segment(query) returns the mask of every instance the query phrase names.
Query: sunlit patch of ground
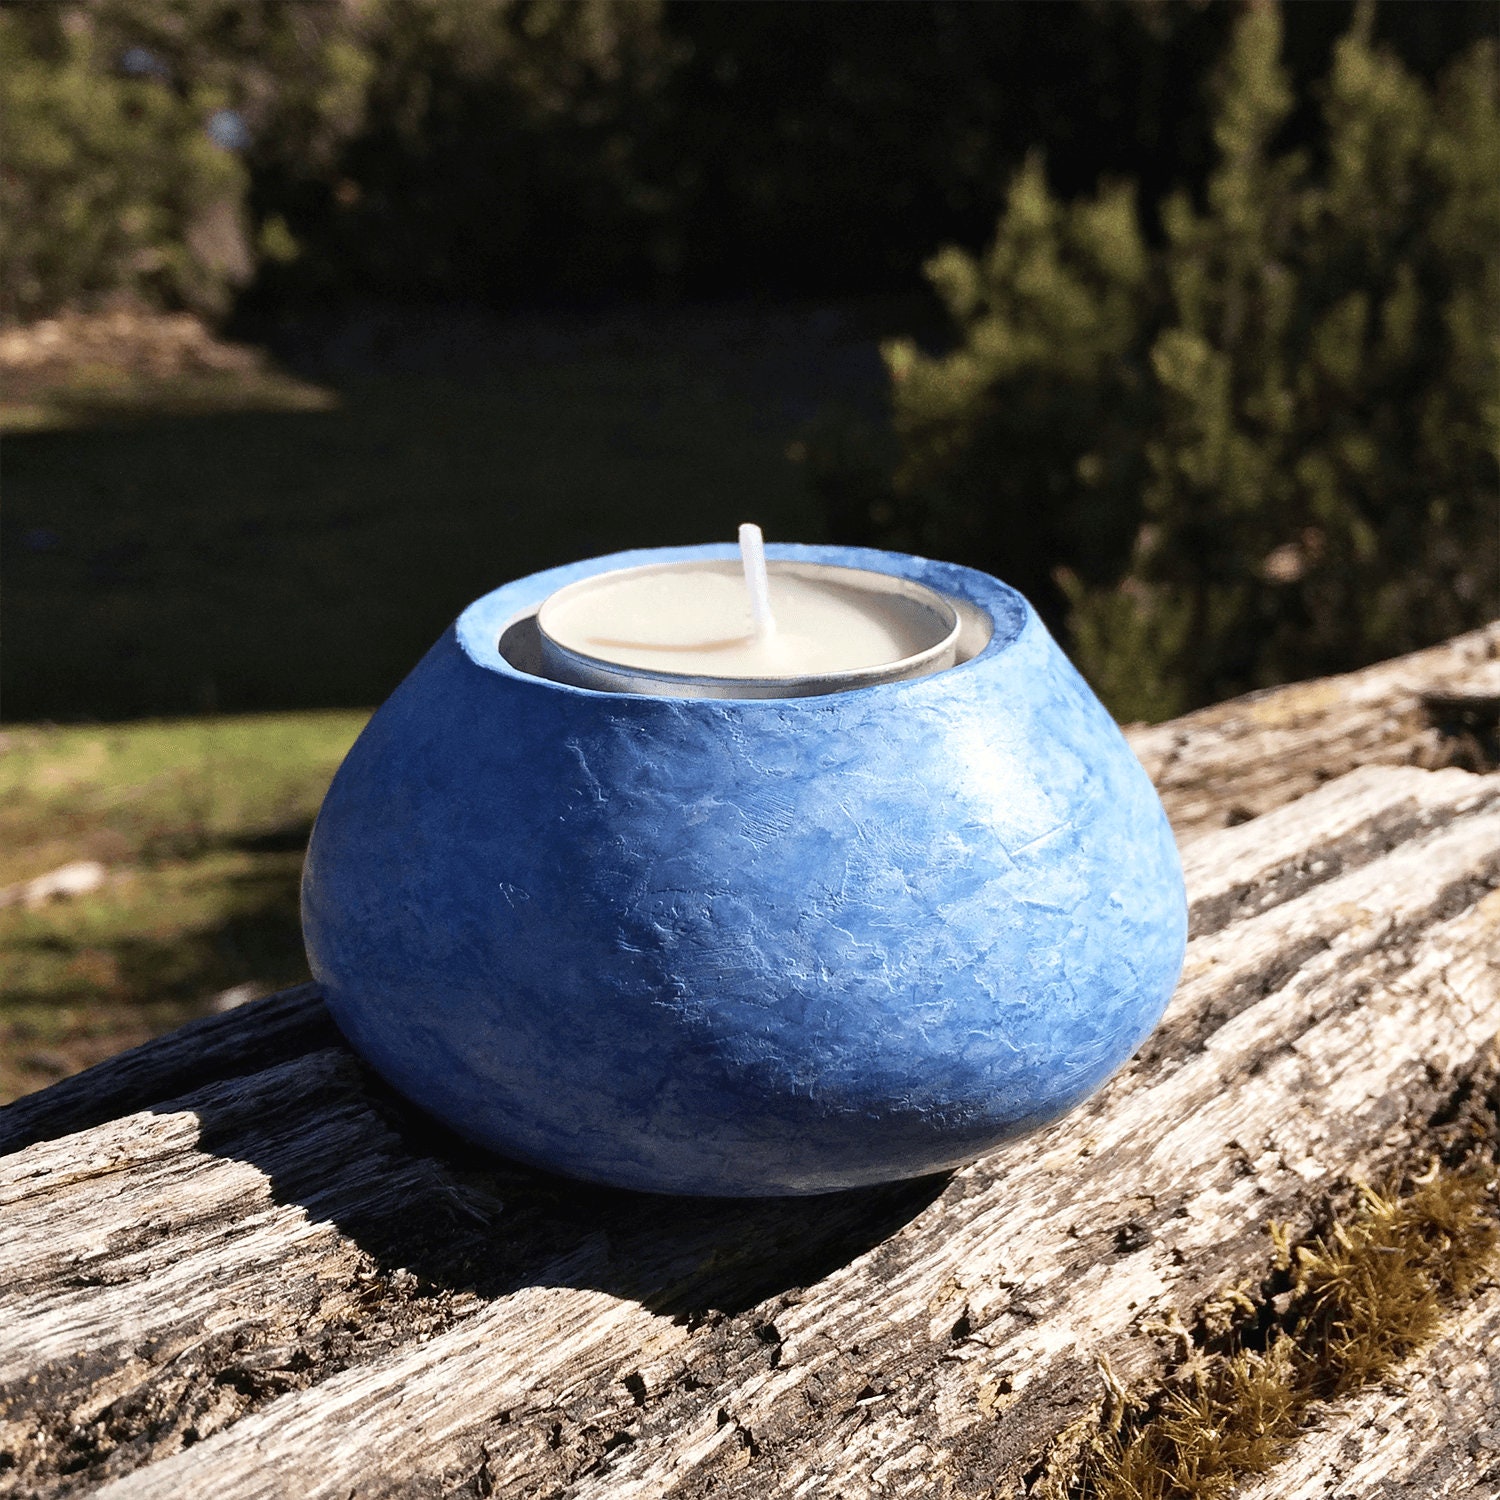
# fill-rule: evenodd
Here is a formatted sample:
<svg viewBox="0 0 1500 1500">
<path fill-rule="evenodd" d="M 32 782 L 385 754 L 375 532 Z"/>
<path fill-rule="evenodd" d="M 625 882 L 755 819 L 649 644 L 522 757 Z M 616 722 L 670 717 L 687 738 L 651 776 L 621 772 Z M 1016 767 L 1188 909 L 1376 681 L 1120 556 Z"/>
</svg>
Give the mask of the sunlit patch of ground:
<svg viewBox="0 0 1500 1500">
<path fill-rule="evenodd" d="M 0 330 L 0 434 L 74 428 L 109 417 L 201 413 L 230 410 L 323 410 L 337 403 L 331 390 L 280 370 L 256 348 L 220 339 L 194 316 L 121 309 L 101 314 L 69 313 L 33 324 Z"/>
</svg>

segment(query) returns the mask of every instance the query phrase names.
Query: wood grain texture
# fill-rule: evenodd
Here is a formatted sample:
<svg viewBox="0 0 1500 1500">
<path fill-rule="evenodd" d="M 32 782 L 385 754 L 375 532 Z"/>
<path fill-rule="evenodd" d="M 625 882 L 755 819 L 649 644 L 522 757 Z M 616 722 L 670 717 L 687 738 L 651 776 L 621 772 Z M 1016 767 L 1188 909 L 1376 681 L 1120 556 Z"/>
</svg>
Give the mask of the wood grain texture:
<svg viewBox="0 0 1500 1500">
<path fill-rule="evenodd" d="M 247 1007 L 209 1016 L 0 1108 L 0 1153 L 18 1150 L 32 1142 L 75 1131 L 183 1093 L 209 1079 L 242 1076 L 313 1048 L 342 1045 L 341 1037 L 323 1005 L 318 987 L 308 984 L 264 998 Z"/>
<path fill-rule="evenodd" d="M 1170 745 L 1193 915 L 1187 967 L 1163 1025 L 1105 1091 L 1059 1125 L 946 1178 L 797 1202 L 683 1202 L 583 1187 L 473 1153 L 402 1105 L 341 1046 L 309 989 L 239 1009 L 0 1110 L 0 1444 L 0 1494 L 258 1497 L 505 1495 L 610 1500 L 708 1496 L 936 1496 L 1025 1494 L 1050 1440 L 1100 1400 L 1102 1358 L 1124 1379 L 1157 1379 L 1203 1304 L 1268 1274 L 1272 1217 L 1305 1229 L 1338 1185 L 1417 1155 L 1441 1136 L 1456 1093 L 1500 1030 L 1500 777 L 1447 767 L 1433 718 L 1390 712 L 1407 727 L 1334 752 L 1334 710 L 1272 712 L 1273 695 L 1144 734 Z M 1406 1404 L 1381 1388 L 1330 1414 L 1283 1470 L 1308 1495 L 1372 1496 L 1378 1467 L 1433 1494 L 1486 1468 L 1444 1429 L 1494 1397 L 1492 1292 L 1455 1314 L 1442 1342 L 1408 1371 Z M 1442 693 L 1473 707 L 1499 633 L 1486 632 L 1377 670 L 1392 702 Z M 1217 769 L 1235 752 L 1267 805 L 1254 820 L 1215 829 L 1244 786 Z M 1378 695 L 1361 673 L 1354 718 L 1374 725 Z M 1330 779 L 1304 769 L 1320 754 L 1339 767 Z"/>
<path fill-rule="evenodd" d="M 1216 829 L 1261 815 L 1362 764 L 1460 765 L 1472 770 L 1494 769 L 1493 727 L 1500 704 L 1500 621 L 1444 644 L 1350 674 L 1250 694 L 1156 726 L 1131 726 L 1126 735 L 1157 787 L 1182 846 Z"/>
</svg>

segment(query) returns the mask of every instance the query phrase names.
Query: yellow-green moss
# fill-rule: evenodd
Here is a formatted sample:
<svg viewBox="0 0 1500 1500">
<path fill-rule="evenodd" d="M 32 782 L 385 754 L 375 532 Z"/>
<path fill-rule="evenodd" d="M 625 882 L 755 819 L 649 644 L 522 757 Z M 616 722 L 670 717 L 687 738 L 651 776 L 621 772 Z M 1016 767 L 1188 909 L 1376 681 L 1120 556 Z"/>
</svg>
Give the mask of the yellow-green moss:
<svg viewBox="0 0 1500 1500">
<path fill-rule="evenodd" d="M 1435 1334 L 1445 1305 L 1471 1293 L 1494 1265 L 1500 1234 L 1495 1205 L 1496 1173 L 1488 1165 L 1432 1170 L 1402 1193 L 1361 1188 L 1357 1210 L 1307 1243 L 1292 1247 L 1282 1229 L 1272 1225 L 1281 1275 L 1291 1284 L 1270 1309 L 1250 1303 L 1241 1320 L 1242 1331 L 1263 1341 L 1263 1348 L 1230 1346 L 1225 1353 L 1196 1352 L 1169 1388 L 1148 1399 L 1132 1398 L 1114 1386 L 1103 1417 L 1089 1432 L 1077 1432 L 1049 1468 L 1038 1494 L 1069 1500 L 1219 1500 L 1246 1477 L 1269 1469 L 1294 1441 L 1315 1402 L 1347 1393 L 1387 1372 Z"/>
</svg>

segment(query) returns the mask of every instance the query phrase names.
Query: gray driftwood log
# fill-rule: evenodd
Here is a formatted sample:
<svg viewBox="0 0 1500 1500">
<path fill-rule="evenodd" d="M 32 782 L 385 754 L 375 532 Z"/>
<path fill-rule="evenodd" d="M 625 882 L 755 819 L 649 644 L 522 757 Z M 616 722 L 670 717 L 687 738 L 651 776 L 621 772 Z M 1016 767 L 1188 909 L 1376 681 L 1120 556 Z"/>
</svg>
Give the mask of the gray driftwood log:
<svg viewBox="0 0 1500 1500">
<path fill-rule="evenodd" d="M 1123 1382 L 1159 1381 L 1205 1306 L 1268 1276 L 1271 1218 L 1305 1229 L 1338 1185 L 1436 1150 L 1463 1102 L 1494 1094 L 1500 1009 L 1500 775 L 1496 775 L 1500 626 L 1350 677 L 1265 693 L 1132 734 L 1183 841 L 1194 923 L 1185 974 L 1162 1027 L 1101 1095 L 1059 1125 L 946 1178 L 799 1202 L 680 1202 L 579 1187 L 472 1153 L 418 1117 L 371 1079 L 340 1042 L 310 986 L 204 1021 L 0 1110 L 0 1493 L 19 1496 L 214 1497 L 526 1496 L 577 1499 L 1026 1495 L 1056 1435 L 1102 1400 L 1101 1361 Z M 1398 1378 L 1326 1412 L 1279 1472 L 1246 1497 L 1500 1494 L 1500 1303 L 1494 1287 L 1454 1313 L 1441 1341 Z"/>
</svg>

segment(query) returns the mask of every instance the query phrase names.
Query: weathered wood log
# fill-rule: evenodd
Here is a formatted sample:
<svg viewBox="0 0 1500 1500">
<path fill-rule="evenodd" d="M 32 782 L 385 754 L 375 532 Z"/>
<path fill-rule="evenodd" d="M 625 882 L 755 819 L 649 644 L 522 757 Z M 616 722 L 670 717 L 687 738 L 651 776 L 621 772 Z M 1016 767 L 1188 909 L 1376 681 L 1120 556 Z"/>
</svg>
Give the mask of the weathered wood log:
<svg viewBox="0 0 1500 1500">
<path fill-rule="evenodd" d="M 1500 627 L 1353 677 L 1260 695 L 1133 736 L 1184 836 L 1193 928 L 1184 978 L 1161 1028 L 1105 1091 L 1061 1124 L 947 1178 L 798 1202 L 680 1202 L 582 1187 L 470 1152 L 393 1097 L 343 1048 L 310 988 L 218 1016 L 0 1111 L 0 1382 L 0 1493 L 33 1496 L 567 1496 L 571 1500 L 714 1496 L 1024 1495 L 1057 1434 L 1101 1399 L 1100 1359 L 1125 1381 L 1157 1381 L 1204 1303 L 1269 1274 L 1269 1218 L 1306 1229 L 1339 1183 L 1414 1160 L 1441 1140 L 1454 1094 L 1481 1073 L 1500 1022 L 1500 776 L 1487 775 Z M 1455 1312 L 1445 1338 L 1405 1376 L 1423 1396 L 1402 1404 L 1381 1386 L 1331 1413 L 1275 1477 L 1307 1494 L 1450 1494 L 1462 1474 L 1478 1494 L 1491 1459 L 1447 1428 L 1491 1399 L 1499 1370 L 1492 1293 Z M 1375 1488 L 1380 1463 L 1403 1488 Z"/>
<path fill-rule="evenodd" d="M 238 1009 L 192 1022 L 146 1046 L 137 1047 L 0 1109 L 0 1152 L 14 1151 L 35 1141 L 70 1133 L 180 1094 L 209 1080 L 248 1074 L 318 1047 L 341 1046 L 341 1037 L 323 1005 L 316 985 L 306 985 L 262 999 L 243 1012 Z"/>
<path fill-rule="evenodd" d="M 1473 771 L 1494 770 L 1497 762 L 1496 719 L 1500 706 L 1500 621 L 1433 648 L 1350 674 L 1250 694 L 1154 727 L 1134 726 L 1126 733 L 1162 797 L 1181 845 L 1210 831 L 1269 811 L 1362 764 L 1456 765 Z"/>
</svg>

